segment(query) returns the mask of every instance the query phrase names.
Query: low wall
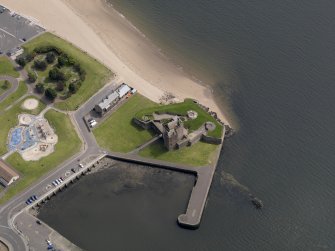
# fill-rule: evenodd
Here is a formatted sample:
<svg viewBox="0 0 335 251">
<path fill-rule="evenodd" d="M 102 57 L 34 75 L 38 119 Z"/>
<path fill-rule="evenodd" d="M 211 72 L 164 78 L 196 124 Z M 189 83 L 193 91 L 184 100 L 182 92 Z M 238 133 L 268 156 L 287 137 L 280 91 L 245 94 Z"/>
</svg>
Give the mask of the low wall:
<svg viewBox="0 0 335 251">
<path fill-rule="evenodd" d="M 221 142 L 223 142 L 221 138 L 217 138 L 206 135 L 203 135 L 201 139 L 203 140 L 201 141 L 203 141 L 210 144 L 214 144 L 218 145 L 223 143 Z"/>
<path fill-rule="evenodd" d="M 137 118 L 133 118 L 133 122 L 137 125 L 141 127 L 142 127 L 142 128 L 147 130 L 152 128 L 151 121 L 146 122 L 138 119 Z"/>
</svg>

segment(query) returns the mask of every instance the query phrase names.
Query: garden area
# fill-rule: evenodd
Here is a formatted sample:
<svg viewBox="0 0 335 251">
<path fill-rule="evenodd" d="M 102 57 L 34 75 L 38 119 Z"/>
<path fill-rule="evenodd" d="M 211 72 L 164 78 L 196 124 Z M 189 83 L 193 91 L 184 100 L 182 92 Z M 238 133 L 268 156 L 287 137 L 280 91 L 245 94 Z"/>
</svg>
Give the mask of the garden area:
<svg viewBox="0 0 335 251">
<path fill-rule="evenodd" d="M 28 72 L 28 79 L 30 83 L 34 84 L 37 92 L 45 96 L 50 100 L 55 102 L 57 107 L 64 110 L 75 110 L 84 102 L 106 84 L 107 80 L 112 76 L 111 72 L 104 66 L 71 44 L 56 36 L 50 33 L 46 33 L 29 42 L 23 46 L 24 50 L 24 54 L 17 58 L 16 62 Z"/>
</svg>

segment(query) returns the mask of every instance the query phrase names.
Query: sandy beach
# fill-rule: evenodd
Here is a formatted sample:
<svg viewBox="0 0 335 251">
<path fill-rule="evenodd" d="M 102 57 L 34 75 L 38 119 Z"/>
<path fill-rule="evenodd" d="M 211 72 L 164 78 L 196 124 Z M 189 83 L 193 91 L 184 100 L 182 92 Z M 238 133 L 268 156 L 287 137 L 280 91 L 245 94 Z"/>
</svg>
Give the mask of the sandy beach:
<svg viewBox="0 0 335 251">
<path fill-rule="evenodd" d="M 125 82 L 139 90 L 139 92 L 154 101 L 158 101 L 165 91 L 172 92 L 178 99 L 182 100 L 187 97 L 195 98 L 205 105 L 215 111 L 224 122 L 228 122 L 222 111 L 215 102 L 211 90 L 201 85 L 191 78 L 170 62 L 168 58 L 160 52 L 159 48 L 152 43 L 120 14 L 102 0 L 51 0 L 47 1 L 43 0 L 0 0 L 0 4 L 4 5 L 12 10 L 31 18 L 48 30 L 69 41 L 97 59 L 104 64 L 114 72 L 120 80 Z"/>
</svg>

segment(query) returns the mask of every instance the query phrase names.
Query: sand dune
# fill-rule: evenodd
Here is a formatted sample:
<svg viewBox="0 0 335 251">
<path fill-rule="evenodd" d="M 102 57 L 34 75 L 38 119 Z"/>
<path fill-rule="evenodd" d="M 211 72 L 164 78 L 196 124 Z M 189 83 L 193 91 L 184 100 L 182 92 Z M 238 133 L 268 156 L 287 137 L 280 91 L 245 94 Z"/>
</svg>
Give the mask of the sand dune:
<svg viewBox="0 0 335 251">
<path fill-rule="evenodd" d="M 99 60 L 116 73 L 119 78 L 139 90 L 142 94 L 157 102 L 165 90 L 173 93 L 181 100 L 187 97 L 195 98 L 205 105 L 209 106 L 213 111 L 217 112 L 223 121 L 227 121 L 222 112 L 215 102 L 211 90 L 202 86 L 188 76 L 168 60 L 168 58 L 161 54 L 158 48 L 153 44 L 121 15 L 113 9 L 107 6 L 104 1 L 100 0 L 24 0 L 0 0 L 0 3 L 15 11 L 34 18 L 44 27 L 50 31 L 69 41 Z"/>
</svg>

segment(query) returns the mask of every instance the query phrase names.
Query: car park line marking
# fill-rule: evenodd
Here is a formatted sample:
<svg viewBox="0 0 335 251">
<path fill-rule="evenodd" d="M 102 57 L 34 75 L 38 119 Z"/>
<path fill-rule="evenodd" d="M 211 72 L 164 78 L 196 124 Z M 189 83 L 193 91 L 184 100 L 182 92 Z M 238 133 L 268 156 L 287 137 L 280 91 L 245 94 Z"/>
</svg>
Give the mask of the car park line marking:
<svg viewBox="0 0 335 251">
<path fill-rule="evenodd" d="M 1 28 L 0 29 L 0 30 L 9 35 L 15 38 L 17 37 L 7 31 Z"/>
</svg>

